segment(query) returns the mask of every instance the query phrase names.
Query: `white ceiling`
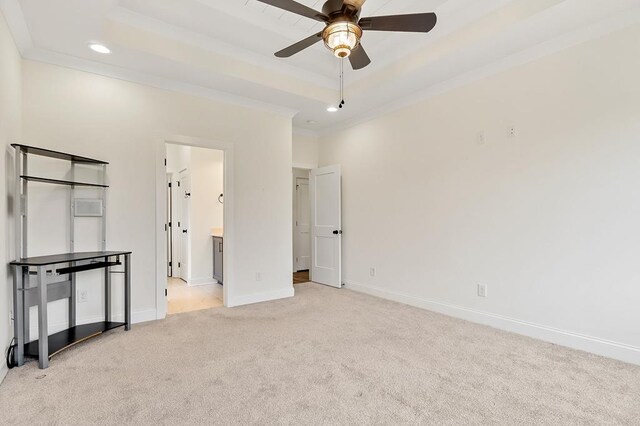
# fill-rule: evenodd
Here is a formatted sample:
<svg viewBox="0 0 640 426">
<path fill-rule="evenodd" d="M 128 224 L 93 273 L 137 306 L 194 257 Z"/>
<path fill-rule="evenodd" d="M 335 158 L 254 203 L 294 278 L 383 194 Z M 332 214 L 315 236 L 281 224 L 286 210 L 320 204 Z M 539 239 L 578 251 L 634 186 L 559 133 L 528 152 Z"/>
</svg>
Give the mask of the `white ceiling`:
<svg viewBox="0 0 640 426">
<path fill-rule="evenodd" d="M 362 16 L 435 11 L 438 15 L 438 26 L 428 34 L 366 32 L 362 41 L 373 63 L 363 70 L 354 71 L 346 64 L 346 107 L 336 113 L 327 113 L 327 106 L 338 102 L 339 61 L 320 43 L 289 59 L 277 59 L 272 53 L 323 29 L 323 24 L 252 0 L 3 0 L 0 4 L 24 57 L 173 89 L 269 108 L 273 106 L 296 112 L 294 127 L 319 132 L 348 125 L 376 114 L 452 88 L 471 80 L 511 67 L 640 21 L 640 0 L 367 0 Z M 100 55 L 86 48 L 90 41 L 102 42 L 112 49 L 112 55 Z M 318 0 L 300 0 L 308 6 L 321 10 L 323 2 Z"/>
</svg>

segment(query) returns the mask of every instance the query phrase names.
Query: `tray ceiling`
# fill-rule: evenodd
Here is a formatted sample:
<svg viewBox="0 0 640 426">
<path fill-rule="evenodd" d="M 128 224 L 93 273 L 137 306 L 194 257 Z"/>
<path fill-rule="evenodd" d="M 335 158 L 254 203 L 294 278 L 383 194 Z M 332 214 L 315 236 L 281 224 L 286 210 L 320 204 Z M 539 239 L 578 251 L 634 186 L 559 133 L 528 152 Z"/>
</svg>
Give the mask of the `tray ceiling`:
<svg viewBox="0 0 640 426">
<path fill-rule="evenodd" d="M 294 127 L 320 132 L 346 125 L 414 100 L 444 91 L 463 83 L 633 24 L 640 21 L 640 6 L 636 0 L 374 0 L 366 1 L 363 16 L 436 11 L 439 18 L 437 27 L 428 34 L 366 32 L 362 41 L 373 62 L 364 70 L 354 71 L 346 64 L 346 107 L 337 113 L 327 113 L 326 107 L 338 101 L 339 61 L 320 43 L 289 59 L 277 59 L 272 53 L 323 29 L 322 24 L 252 0 L 4 0 L 1 4 L 24 57 L 170 88 L 265 107 L 273 106 L 297 112 Z M 111 55 L 99 55 L 86 47 L 93 40 L 111 47 Z M 321 9 L 322 1 L 300 0 L 306 6 Z"/>
</svg>

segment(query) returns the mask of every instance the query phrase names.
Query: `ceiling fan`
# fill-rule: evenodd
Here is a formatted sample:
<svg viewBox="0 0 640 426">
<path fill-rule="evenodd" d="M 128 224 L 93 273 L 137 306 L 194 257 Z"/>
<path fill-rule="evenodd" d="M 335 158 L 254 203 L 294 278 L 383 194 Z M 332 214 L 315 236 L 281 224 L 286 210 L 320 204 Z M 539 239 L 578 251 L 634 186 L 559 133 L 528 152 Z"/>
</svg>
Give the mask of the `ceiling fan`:
<svg viewBox="0 0 640 426">
<path fill-rule="evenodd" d="M 334 55 L 339 58 L 348 58 L 354 70 L 362 69 L 372 62 L 360 43 L 364 31 L 428 32 L 435 27 L 437 20 L 436 13 L 426 13 L 360 18 L 362 7 L 366 0 L 329 0 L 323 5 L 322 12 L 318 11 L 292 0 L 257 0 L 263 3 L 306 17 L 325 23 L 326 26 L 324 30 L 286 48 L 274 54 L 278 57 L 283 58 L 289 57 L 323 40 L 327 48 L 333 51 Z"/>
</svg>

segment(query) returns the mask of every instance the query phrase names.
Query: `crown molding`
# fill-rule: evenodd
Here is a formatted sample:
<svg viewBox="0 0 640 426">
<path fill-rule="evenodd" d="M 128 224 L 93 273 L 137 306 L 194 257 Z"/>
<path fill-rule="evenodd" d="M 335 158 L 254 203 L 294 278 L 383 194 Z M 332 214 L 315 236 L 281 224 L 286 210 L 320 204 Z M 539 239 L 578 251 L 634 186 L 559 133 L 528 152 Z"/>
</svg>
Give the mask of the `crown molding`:
<svg viewBox="0 0 640 426">
<path fill-rule="evenodd" d="M 116 66 L 106 64 L 38 48 L 33 48 L 28 50 L 22 55 L 24 59 L 72 69 L 139 84 L 213 100 L 236 106 L 279 114 L 291 118 L 299 112 L 297 110 L 244 97 L 198 85 L 194 85 Z"/>
<path fill-rule="evenodd" d="M 282 61 L 273 61 L 271 57 L 256 53 L 242 47 L 236 46 L 184 29 L 154 18 L 146 16 L 122 7 L 119 7 L 109 13 L 109 19 L 124 24 L 194 46 L 252 64 L 268 70 L 280 73 L 331 90 L 335 90 L 335 79 L 304 69 L 294 66 Z"/>
<path fill-rule="evenodd" d="M 18 0 L 0 0 L 0 10 L 4 15 L 19 52 L 23 55 L 27 51 L 33 47 L 33 42 L 21 7 Z"/>
<path fill-rule="evenodd" d="M 319 136 L 325 137 L 370 121 L 385 115 L 426 101 L 434 97 L 483 79 L 551 55 L 572 47 L 594 40 L 625 29 L 640 22 L 640 6 L 635 8 L 567 33 L 563 35 L 469 72 L 462 74 L 400 99 L 396 101 L 360 114 L 355 117 L 336 124 L 329 128 L 319 129 Z"/>
<path fill-rule="evenodd" d="M 507 70 L 623 29 L 640 22 L 640 6 L 584 27 L 577 29 L 528 49 L 466 73 L 461 74 L 378 108 L 374 108 L 363 112 L 350 119 L 312 129 L 295 127 L 297 134 L 304 134 L 322 137 L 367 122 L 384 115 L 430 99 L 436 96 Z M 293 109 L 201 86 L 186 83 L 59 53 L 34 47 L 23 13 L 18 0 L 0 0 L 0 9 L 4 14 L 17 46 L 23 58 L 87 72 L 109 77 L 206 98 L 238 106 L 281 114 L 292 118 L 298 111 Z M 220 49 L 226 53 L 229 46 L 200 37 L 200 41 L 188 31 L 181 33 L 169 27 L 168 32 L 175 37 L 185 37 L 198 45 L 207 44 L 209 49 Z M 236 53 L 240 59 L 251 61 L 258 60 L 267 61 L 264 57 L 247 51 Z M 136 12 L 117 13 L 116 19 L 139 19 Z M 154 23 L 151 17 L 146 24 L 158 30 L 159 20 Z M 299 70 L 293 67 L 285 66 L 292 75 L 296 75 Z M 284 73 L 282 66 L 278 64 L 269 65 Z M 247 54 L 256 56 L 248 59 Z"/>
</svg>

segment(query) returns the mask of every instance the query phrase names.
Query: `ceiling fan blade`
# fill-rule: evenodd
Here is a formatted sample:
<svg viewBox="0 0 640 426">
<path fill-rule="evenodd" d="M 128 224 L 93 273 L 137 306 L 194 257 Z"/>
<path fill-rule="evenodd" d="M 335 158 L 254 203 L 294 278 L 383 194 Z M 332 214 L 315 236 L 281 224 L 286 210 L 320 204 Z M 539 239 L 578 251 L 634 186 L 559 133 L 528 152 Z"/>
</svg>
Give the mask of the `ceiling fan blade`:
<svg viewBox="0 0 640 426">
<path fill-rule="evenodd" d="M 268 5 L 276 7 L 299 15 L 323 22 L 327 22 L 329 19 L 329 17 L 320 12 L 292 0 L 257 0 Z"/>
<path fill-rule="evenodd" d="M 360 45 L 354 50 L 353 50 L 349 56 L 349 59 L 353 69 L 356 70 L 362 69 L 371 63 L 370 59 L 362 45 Z"/>
<path fill-rule="evenodd" d="M 295 54 L 305 49 L 322 40 L 322 32 L 320 32 L 311 36 L 292 45 L 280 51 L 275 53 L 275 57 L 284 58 L 290 57 Z"/>
<path fill-rule="evenodd" d="M 363 30 L 382 31 L 415 32 L 429 32 L 434 28 L 437 22 L 437 17 L 435 13 L 424 13 L 420 14 L 397 15 L 363 18 L 358 22 Z"/>
</svg>

